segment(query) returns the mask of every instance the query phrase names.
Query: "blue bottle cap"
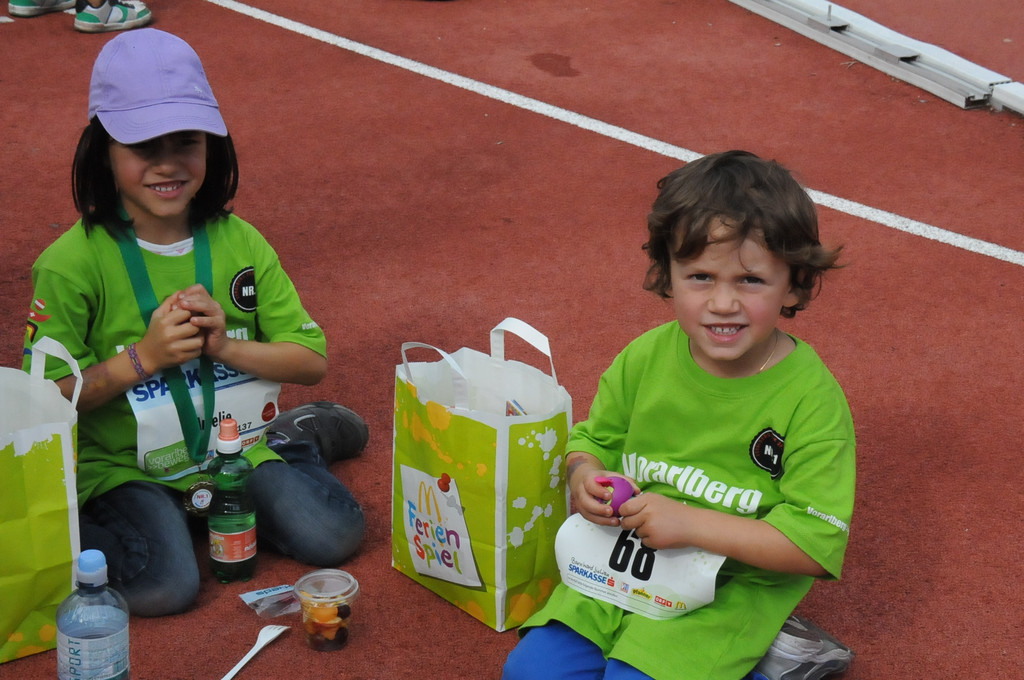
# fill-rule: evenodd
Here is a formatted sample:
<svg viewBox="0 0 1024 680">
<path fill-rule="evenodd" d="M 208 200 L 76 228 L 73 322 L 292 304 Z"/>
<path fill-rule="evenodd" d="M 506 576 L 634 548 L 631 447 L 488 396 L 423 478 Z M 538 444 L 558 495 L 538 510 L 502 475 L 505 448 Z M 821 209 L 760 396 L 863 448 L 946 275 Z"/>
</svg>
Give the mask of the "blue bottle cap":
<svg viewBox="0 0 1024 680">
<path fill-rule="evenodd" d="M 77 580 L 80 585 L 91 586 L 101 585 L 107 583 L 107 566 L 105 556 L 101 551 L 94 549 L 87 549 L 80 553 L 78 561 L 78 570 Z"/>
</svg>

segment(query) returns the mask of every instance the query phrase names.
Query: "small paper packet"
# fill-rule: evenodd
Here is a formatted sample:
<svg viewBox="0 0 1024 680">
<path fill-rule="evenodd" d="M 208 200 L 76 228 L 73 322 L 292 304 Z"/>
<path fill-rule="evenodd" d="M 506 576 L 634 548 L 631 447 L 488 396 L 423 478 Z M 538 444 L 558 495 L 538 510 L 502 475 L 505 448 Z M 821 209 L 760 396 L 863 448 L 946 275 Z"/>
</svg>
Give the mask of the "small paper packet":
<svg viewBox="0 0 1024 680">
<path fill-rule="evenodd" d="M 294 593 L 293 586 L 286 584 L 240 594 L 240 598 L 262 618 L 271 618 L 299 611 L 301 606 Z"/>
</svg>

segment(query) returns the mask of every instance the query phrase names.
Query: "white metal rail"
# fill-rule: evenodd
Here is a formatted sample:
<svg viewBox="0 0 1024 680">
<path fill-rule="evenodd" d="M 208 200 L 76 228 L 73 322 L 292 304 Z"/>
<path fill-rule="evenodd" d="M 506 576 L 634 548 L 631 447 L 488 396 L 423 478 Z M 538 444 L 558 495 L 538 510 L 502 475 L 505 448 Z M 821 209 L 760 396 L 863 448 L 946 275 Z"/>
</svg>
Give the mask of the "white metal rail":
<svg viewBox="0 0 1024 680">
<path fill-rule="evenodd" d="M 734 3 L 892 76 L 921 88 L 963 108 L 970 108 L 987 105 L 997 109 L 1007 108 L 1024 114 L 1024 86 L 1004 76 L 974 64 L 936 46 L 911 39 L 884 27 L 856 13 L 824 0 L 730 0 Z"/>
</svg>

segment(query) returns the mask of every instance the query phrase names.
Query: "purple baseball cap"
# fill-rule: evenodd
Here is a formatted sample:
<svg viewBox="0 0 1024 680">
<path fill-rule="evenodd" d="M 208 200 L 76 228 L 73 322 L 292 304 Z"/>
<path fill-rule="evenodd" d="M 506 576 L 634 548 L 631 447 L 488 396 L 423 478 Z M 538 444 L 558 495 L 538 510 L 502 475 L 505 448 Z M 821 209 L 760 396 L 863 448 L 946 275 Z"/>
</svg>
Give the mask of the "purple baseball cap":
<svg viewBox="0 0 1024 680">
<path fill-rule="evenodd" d="M 122 144 L 133 144 L 174 132 L 193 130 L 203 131 L 222 137 L 227 135 L 227 130 L 198 55 L 183 39 L 151 27 L 124 32 L 108 42 L 102 49 L 94 65 L 90 86 L 89 103 L 89 120 L 97 116 L 111 137 Z"/>
</svg>

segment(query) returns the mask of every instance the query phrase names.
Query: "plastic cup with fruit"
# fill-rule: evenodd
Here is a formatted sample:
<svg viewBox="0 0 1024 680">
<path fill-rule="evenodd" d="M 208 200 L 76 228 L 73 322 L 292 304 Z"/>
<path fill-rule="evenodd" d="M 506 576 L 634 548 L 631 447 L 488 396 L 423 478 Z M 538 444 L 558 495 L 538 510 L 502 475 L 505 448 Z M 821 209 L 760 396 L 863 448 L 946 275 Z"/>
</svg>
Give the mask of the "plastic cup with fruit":
<svg viewBox="0 0 1024 680">
<path fill-rule="evenodd" d="M 346 572 L 333 569 L 321 569 L 305 575 L 296 582 L 294 590 L 301 604 L 303 625 L 306 635 L 307 644 L 313 649 L 319 651 L 329 651 L 343 648 L 348 640 L 350 623 L 352 615 L 352 604 L 357 597 L 359 588 L 356 579 Z"/>
</svg>

